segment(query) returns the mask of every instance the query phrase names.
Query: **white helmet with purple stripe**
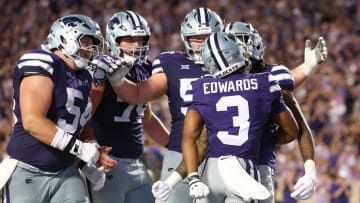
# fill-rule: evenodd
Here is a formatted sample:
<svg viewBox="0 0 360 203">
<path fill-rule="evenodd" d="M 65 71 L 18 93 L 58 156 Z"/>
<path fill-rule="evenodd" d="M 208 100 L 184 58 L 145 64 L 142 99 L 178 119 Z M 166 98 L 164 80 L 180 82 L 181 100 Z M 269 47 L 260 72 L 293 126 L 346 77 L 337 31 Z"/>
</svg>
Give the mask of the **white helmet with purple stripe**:
<svg viewBox="0 0 360 203">
<path fill-rule="evenodd" d="M 201 60 L 199 54 L 195 53 L 188 40 L 189 36 L 204 35 L 209 35 L 215 32 L 221 31 L 224 27 L 223 23 L 221 19 L 215 12 L 208 8 L 200 7 L 193 10 L 187 14 L 184 20 L 181 25 L 181 37 L 185 47 L 187 53 L 190 57 L 196 61 Z"/>
<path fill-rule="evenodd" d="M 144 17 L 133 11 L 126 10 L 114 14 L 111 18 L 107 24 L 106 29 L 106 38 L 109 48 L 113 56 L 124 58 L 129 60 L 133 62 L 137 61 L 144 62 L 146 61 L 149 48 L 149 42 L 151 34 L 150 29 L 147 22 Z M 120 47 L 120 41 L 122 37 L 143 37 L 143 45 L 134 47 Z M 125 53 L 133 53 L 130 55 Z"/>
<path fill-rule="evenodd" d="M 233 22 L 227 24 L 224 29 L 224 32 L 226 32 L 234 34 L 238 39 L 239 40 L 247 45 L 247 51 L 250 55 L 251 58 L 258 60 L 262 60 L 263 58 L 265 47 L 264 47 L 262 39 L 259 33 L 250 23 L 238 22 Z"/>
<path fill-rule="evenodd" d="M 205 42 L 204 46 L 201 53 L 201 56 L 203 60 L 205 69 L 212 75 L 217 78 L 221 78 L 234 72 L 243 68 L 243 72 L 248 72 L 250 69 L 250 63 L 245 55 L 245 44 L 239 42 L 236 38 L 236 36 L 230 33 L 221 32 L 217 32 L 209 36 Z"/>
</svg>

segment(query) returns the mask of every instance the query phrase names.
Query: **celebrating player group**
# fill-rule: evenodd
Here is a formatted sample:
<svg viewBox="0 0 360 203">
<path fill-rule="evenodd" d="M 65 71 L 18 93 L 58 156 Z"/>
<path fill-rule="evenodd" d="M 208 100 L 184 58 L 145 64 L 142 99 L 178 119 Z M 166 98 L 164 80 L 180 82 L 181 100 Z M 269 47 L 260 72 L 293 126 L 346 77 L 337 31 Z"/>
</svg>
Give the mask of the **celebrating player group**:
<svg viewBox="0 0 360 203">
<path fill-rule="evenodd" d="M 179 28 L 185 52 L 171 51 L 160 53 L 152 62 L 148 57 L 151 34 L 150 26 L 142 14 L 129 10 L 123 10 L 113 14 L 106 24 L 104 36 L 97 22 L 88 16 L 80 14 L 65 15 L 54 21 L 40 49 L 28 51 L 19 58 L 15 68 L 13 81 L 14 95 L 14 128 L 7 147 L 9 157 L 0 164 L 0 186 L 3 202 L 30 203 L 48 202 L 141 203 L 190 203 L 194 202 L 213 203 L 245 203 L 250 202 L 275 203 L 274 179 L 275 161 L 275 145 L 288 143 L 296 139 L 304 162 L 304 175 L 298 179 L 291 194 L 294 199 L 302 200 L 310 198 L 315 191 L 316 173 L 314 158 L 314 138 L 293 91 L 308 78 L 327 57 L 327 49 L 324 37 L 319 37 L 313 49 L 310 40 L 305 40 L 304 63 L 290 69 L 281 64 L 269 64 L 264 61 L 265 45 L 260 34 L 254 26 L 247 22 L 231 22 L 225 25 L 221 17 L 210 8 L 200 7 L 192 10 L 185 16 Z M 154 182 L 141 159 L 144 149 L 144 132 L 166 149 L 160 179 Z M 167 96 L 172 119 L 170 132 L 152 110 L 150 102 L 163 96 Z"/>
</svg>

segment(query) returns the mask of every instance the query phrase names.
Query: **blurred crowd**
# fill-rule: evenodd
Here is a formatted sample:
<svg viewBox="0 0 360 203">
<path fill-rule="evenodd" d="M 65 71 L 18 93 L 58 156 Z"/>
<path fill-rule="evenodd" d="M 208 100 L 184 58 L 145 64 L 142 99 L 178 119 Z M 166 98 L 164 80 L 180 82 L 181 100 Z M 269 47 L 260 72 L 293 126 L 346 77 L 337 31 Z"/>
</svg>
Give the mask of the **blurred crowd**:
<svg viewBox="0 0 360 203">
<path fill-rule="evenodd" d="M 145 17 L 151 28 L 150 59 L 154 59 L 160 52 L 166 51 L 183 50 L 183 44 L 180 37 L 180 24 L 187 13 L 196 7 L 202 6 L 210 8 L 219 14 L 226 23 L 233 21 L 242 21 L 251 23 L 260 32 L 266 47 L 264 59 L 269 63 L 282 63 L 291 69 L 303 62 L 304 39 L 311 39 L 313 47 L 319 35 L 325 37 L 329 53 L 327 61 L 319 66 L 317 72 L 294 92 L 315 135 L 316 143 L 316 160 L 318 177 L 317 190 L 310 202 L 330 203 L 331 188 L 334 183 L 348 185 L 351 189 L 350 199 L 352 203 L 360 203 L 360 154 L 360 85 L 360 2 L 353 0 L 334 1 L 330 0 L 299 1 L 281 0 L 223 0 L 213 1 L 191 0 L 118 0 L 0 0 L 0 148 L 0 161 L 8 138 L 11 133 L 12 113 L 12 76 L 16 61 L 27 50 L 37 48 L 46 36 L 52 22 L 60 16 L 71 13 L 82 13 L 95 18 L 103 28 L 110 17 L 117 11 L 129 9 L 137 12 Z M 296 177 L 303 174 L 303 162 L 295 141 L 287 145 L 279 146 L 277 150 L 278 167 L 276 171 L 277 201 L 289 203 L 288 183 L 292 183 Z M 159 172 L 163 149 L 151 140 L 146 139 L 146 152 L 143 157 L 155 179 Z M 153 108 L 169 129 L 171 125 L 171 117 L 168 110 L 167 99 L 164 97 L 153 102 Z"/>
</svg>

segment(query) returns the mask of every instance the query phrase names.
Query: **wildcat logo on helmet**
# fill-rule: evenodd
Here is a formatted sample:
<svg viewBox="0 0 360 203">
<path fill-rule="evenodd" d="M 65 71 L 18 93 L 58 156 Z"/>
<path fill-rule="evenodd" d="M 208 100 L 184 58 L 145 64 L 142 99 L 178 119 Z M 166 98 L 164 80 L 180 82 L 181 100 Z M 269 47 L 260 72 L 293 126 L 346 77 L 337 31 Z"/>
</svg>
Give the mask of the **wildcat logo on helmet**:
<svg viewBox="0 0 360 203">
<path fill-rule="evenodd" d="M 66 17 L 61 20 L 63 21 L 65 25 L 73 27 L 77 27 L 75 26 L 82 24 L 90 29 L 91 29 L 84 21 L 79 18 L 75 17 Z"/>
</svg>

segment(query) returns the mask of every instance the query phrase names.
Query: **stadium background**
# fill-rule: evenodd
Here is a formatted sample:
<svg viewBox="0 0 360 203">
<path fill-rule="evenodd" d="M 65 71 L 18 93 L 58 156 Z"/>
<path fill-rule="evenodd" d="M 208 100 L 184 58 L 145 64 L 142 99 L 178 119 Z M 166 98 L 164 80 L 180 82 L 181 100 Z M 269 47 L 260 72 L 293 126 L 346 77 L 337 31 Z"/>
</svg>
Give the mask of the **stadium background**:
<svg viewBox="0 0 360 203">
<path fill-rule="evenodd" d="M 71 13 L 80 13 L 88 15 L 96 19 L 104 29 L 107 21 L 114 13 L 128 8 L 139 13 L 147 19 L 152 31 L 150 58 L 154 59 L 160 52 L 172 50 L 183 50 L 183 44 L 179 35 L 181 22 L 186 14 L 194 8 L 201 6 L 210 8 L 219 14 L 226 23 L 233 21 L 242 21 L 252 23 L 259 31 L 266 47 L 265 54 L 265 60 L 269 63 L 282 63 L 291 69 L 303 62 L 303 51 L 305 39 L 310 38 L 314 47 L 317 38 L 322 35 L 326 40 L 329 55 L 327 61 L 319 66 L 317 72 L 294 92 L 296 96 L 316 138 L 316 159 L 318 178 L 316 194 L 311 199 L 303 202 L 328 203 L 328 187 L 331 182 L 341 178 L 352 185 L 352 192 L 351 203 L 360 203 L 360 158 L 359 154 L 360 142 L 360 9 L 360 2 L 353 0 L 334 1 L 330 0 L 299 1 L 273 0 L 238 0 L 200 1 L 192 0 L 188 1 L 168 0 L 127 0 L 121 1 L 109 0 L 0 0 L 0 138 L 0 155 L 3 155 L 7 137 L 11 135 L 12 103 L 12 76 L 16 61 L 26 50 L 38 48 L 48 32 L 52 22 L 60 16 Z M 282 192 L 286 182 L 293 182 L 295 177 L 303 175 L 301 158 L 296 142 L 277 148 L 277 155 L 278 167 L 276 172 L 277 202 L 283 202 L 284 196 L 289 194 Z M 161 148 L 149 139 L 145 139 L 146 151 L 144 159 L 155 180 L 158 176 L 162 155 L 165 149 Z M 155 111 L 169 129 L 171 118 L 168 110 L 167 99 L 164 97 L 152 102 Z"/>
</svg>

